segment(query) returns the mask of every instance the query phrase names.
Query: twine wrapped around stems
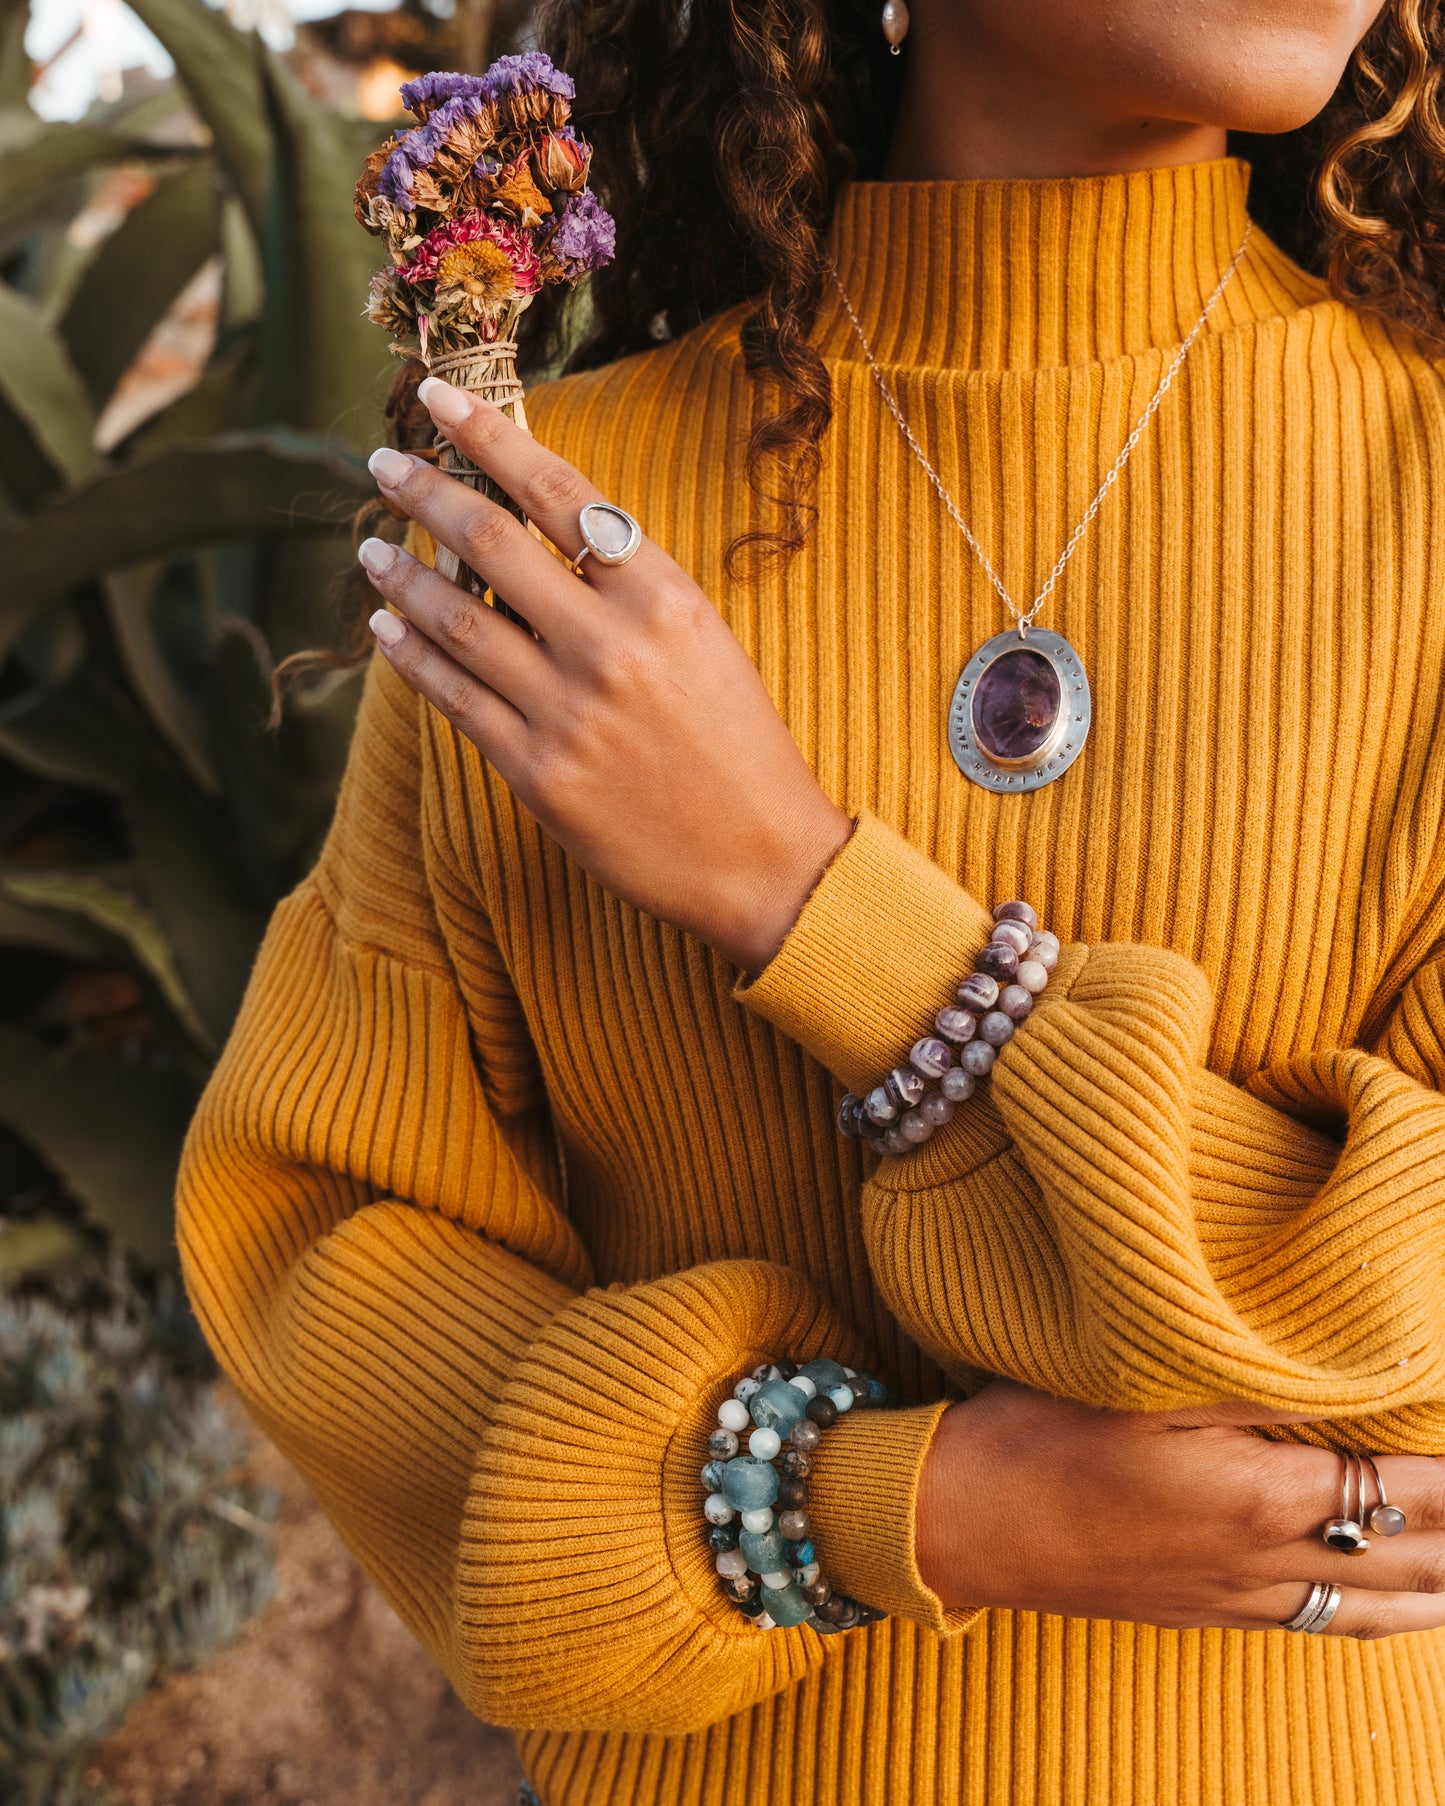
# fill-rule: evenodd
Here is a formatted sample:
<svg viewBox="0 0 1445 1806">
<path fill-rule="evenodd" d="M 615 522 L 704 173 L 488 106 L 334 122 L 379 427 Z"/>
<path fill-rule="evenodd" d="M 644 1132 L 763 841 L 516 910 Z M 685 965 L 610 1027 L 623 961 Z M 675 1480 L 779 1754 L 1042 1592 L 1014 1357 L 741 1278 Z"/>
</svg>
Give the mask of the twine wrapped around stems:
<svg viewBox="0 0 1445 1806">
<path fill-rule="evenodd" d="M 517 340 L 511 336 L 498 338 L 426 358 L 428 376 L 440 376 L 457 387 L 476 393 L 503 410 L 524 432 L 527 428 L 523 385 L 516 372 Z M 527 525 L 527 518 L 520 507 L 440 433 L 435 436 L 438 469 L 465 483 Z M 448 547 L 437 545 L 435 567 L 438 573 L 480 597 L 486 597 L 506 616 L 526 626 L 522 617 L 491 590 L 489 584 Z"/>
</svg>

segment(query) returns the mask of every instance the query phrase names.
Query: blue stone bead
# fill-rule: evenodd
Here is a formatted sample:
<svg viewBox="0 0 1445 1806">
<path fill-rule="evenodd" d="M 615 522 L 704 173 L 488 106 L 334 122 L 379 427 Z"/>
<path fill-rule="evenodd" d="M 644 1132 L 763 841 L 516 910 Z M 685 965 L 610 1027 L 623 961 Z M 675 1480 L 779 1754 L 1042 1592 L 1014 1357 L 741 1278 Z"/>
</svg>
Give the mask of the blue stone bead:
<svg viewBox="0 0 1445 1806">
<path fill-rule="evenodd" d="M 740 1531 L 737 1525 L 733 1524 L 714 1526 L 710 1529 L 707 1541 L 711 1549 L 716 1553 L 722 1553 L 737 1548 Z"/>
<path fill-rule="evenodd" d="M 744 1530 L 740 1533 L 739 1546 L 750 1569 L 757 1574 L 776 1573 L 786 1566 L 784 1540 L 778 1530 L 774 1529 L 766 1532 L 757 1533 Z"/>
<path fill-rule="evenodd" d="M 789 1544 L 789 1565 L 796 1567 L 804 1566 L 816 1559 L 814 1547 L 810 1540 Z"/>
<path fill-rule="evenodd" d="M 851 1409 L 855 1401 L 851 1385 L 845 1380 L 844 1382 L 831 1388 L 826 1394 L 840 1413 Z"/>
<path fill-rule="evenodd" d="M 765 1608 L 777 1626 L 790 1626 L 800 1624 L 812 1615 L 812 1609 L 798 1587 L 790 1583 L 787 1587 L 777 1588 L 762 1586 L 758 1595 L 762 1600 Z"/>
<path fill-rule="evenodd" d="M 842 1364 L 827 1358 L 818 1358 L 804 1364 L 799 1370 L 812 1379 L 820 1392 L 827 1392 L 846 1381 L 847 1377 Z"/>
<path fill-rule="evenodd" d="M 780 1483 L 778 1473 L 770 1463 L 748 1455 L 734 1458 L 724 1466 L 721 1490 L 728 1501 L 740 1510 L 762 1509 L 771 1506 L 776 1499 Z"/>
<path fill-rule="evenodd" d="M 772 1381 L 763 1385 L 749 1402 L 749 1409 L 755 1424 L 760 1428 L 776 1429 L 780 1437 L 786 1437 L 797 1422 L 804 1416 L 807 1401 L 799 1389 L 784 1381 Z"/>
<path fill-rule="evenodd" d="M 701 1482 L 708 1492 L 721 1490 L 726 1464 L 720 1460 L 711 1460 L 701 1470 Z"/>
<path fill-rule="evenodd" d="M 868 1382 L 869 1402 L 870 1406 L 877 1407 L 885 1403 L 888 1395 L 886 1387 L 883 1382 L 875 1377 L 869 1376 Z"/>
</svg>

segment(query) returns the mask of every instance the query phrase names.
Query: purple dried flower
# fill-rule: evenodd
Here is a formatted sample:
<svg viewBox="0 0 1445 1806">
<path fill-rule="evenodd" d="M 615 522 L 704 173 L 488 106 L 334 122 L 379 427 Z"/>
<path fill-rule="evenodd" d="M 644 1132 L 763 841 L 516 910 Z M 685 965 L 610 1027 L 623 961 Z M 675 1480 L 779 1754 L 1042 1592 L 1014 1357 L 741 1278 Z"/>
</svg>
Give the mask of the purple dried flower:
<svg viewBox="0 0 1445 1806">
<path fill-rule="evenodd" d="M 404 108 L 423 117 L 453 99 L 479 101 L 487 97 L 483 77 L 457 72 L 436 71 L 421 76 L 402 85 L 400 95 Z"/>
<path fill-rule="evenodd" d="M 616 228 L 613 217 L 600 205 L 592 191 L 588 190 L 569 198 L 548 243 L 549 252 L 563 267 L 570 280 L 610 262 L 615 253 Z"/>
<path fill-rule="evenodd" d="M 378 180 L 378 191 L 409 210 L 413 203 L 412 172 L 430 163 L 440 150 L 454 126 L 475 109 L 476 97 L 472 95 L 457 95 L 440 104 L 427 118 L 424 124 L 411 129 L 399 139 Z"/>
<path fill-rule="evenodd" d="M 486 95 L 492 98 L 506 94 L 520 94 L 540 89 L 570 100 L 575 97 L 575 82 L 566 72 L 556 69 L 546 53 L 534 50 L 519 55 L 504 56 L 495 60 L 480 79 Z"/>
</svg>

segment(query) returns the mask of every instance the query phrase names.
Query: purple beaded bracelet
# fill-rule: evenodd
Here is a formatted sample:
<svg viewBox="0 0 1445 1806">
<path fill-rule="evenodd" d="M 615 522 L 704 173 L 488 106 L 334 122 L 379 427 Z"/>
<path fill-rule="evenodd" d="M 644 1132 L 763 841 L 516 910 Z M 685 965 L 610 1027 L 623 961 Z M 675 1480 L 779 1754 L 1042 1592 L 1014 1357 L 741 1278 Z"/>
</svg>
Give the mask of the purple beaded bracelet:
<svg viewBox="0 0 1445 1806">
<path fill-rule="evenodd" d="M 993 911 L 995 925 L 991 940 L 976 959 L 973 972 L 957 987 L 957 1002 L 943 1007 L 934 1020 L 935 1033 L 915 1041 L 906 1059 L 865 1095 L 846 1093 L 839 1106 L 838 1126 L 845 1135 L 868 1143 L 882 1153 L 894 1155 L 910 1152 L 951 1119 L 958 1104 L 972 1095 L 980 1078 L 987 1076 L 1018 1023 L 1028 1015 L 1057 964 L 1061 945 L 1055 935 L 1038 929 L 1036 912 L 1028 903 L 1016 900 L 999 904 Z"/>
</svg>

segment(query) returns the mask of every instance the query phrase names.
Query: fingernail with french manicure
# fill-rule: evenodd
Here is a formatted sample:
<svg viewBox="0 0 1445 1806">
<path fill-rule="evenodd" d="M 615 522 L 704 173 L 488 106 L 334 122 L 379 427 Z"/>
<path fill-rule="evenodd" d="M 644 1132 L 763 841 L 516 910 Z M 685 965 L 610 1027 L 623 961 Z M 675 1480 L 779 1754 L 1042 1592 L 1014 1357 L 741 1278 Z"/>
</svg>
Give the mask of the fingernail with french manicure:
<svg viewBox="0 0 1445 1806">
<path fill-rule="evenodd" d="M 438 423 L 445 425 L 461 424 L 471 411 L 471 402 L 463 391 L 437 377 L 428 377 L 417 387 L 418 398 Z"/>
<path fill-rule="evenodd" d="M 362 542 L 357 551 L 358 560 L 369 575 L 380 576 L 391 566 L 397 555 L 397 548 L 380 538 L 370 537 Z"/>
<path fill-rule="evenodd" d="M 390 648 L 398 645 L 405 633 L 404 624 L 394 615 L 383 609 L 377 609 L 369 619 L 369 625 L 377 640 L 385 647 Z"/>
<path fill-rule="evenodd" d="M 400 451 L 387 447 L 381 447 L 374 451 L 368 460 L 368 469 L 379 482 L 389 485 L 395 485 L 404 479 L 412 470 L 412 460 Z"/>
</svg>

